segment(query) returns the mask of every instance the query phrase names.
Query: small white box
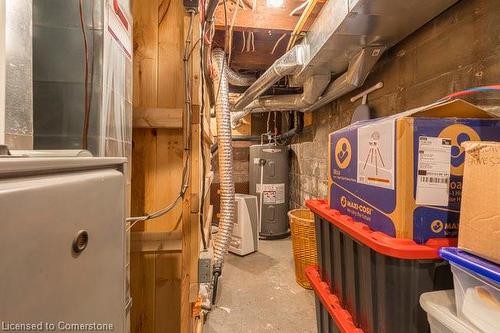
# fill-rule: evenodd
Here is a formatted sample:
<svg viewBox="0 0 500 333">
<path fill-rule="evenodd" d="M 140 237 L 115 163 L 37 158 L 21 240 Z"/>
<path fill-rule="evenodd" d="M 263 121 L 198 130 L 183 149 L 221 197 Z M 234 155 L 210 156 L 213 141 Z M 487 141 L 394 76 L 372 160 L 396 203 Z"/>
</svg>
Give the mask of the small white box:
<svg viewBox="0 0 500 333">
<path fill-rule="evenodd" d="M 229 251 L 235 254 L 243 256 L 251 253 L 257 251 L 258 247 L 258 241 L 259 219 L 258 214 L 257 197 L 253 195 L 241 194 L 235 194 L 236 208 L 236 218 L 233 227 L 232 238 L 229 247 Z"/>
</svg>

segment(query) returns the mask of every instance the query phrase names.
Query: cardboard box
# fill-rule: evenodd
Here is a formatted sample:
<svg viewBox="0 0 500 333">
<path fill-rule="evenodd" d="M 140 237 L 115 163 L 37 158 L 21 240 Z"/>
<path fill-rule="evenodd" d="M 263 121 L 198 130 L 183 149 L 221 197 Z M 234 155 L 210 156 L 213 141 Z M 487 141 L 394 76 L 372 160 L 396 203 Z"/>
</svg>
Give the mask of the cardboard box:
<svg viewBox="0 0 500 333">
<path fill-rule="evenodd" d="M 330 207 L 393 237 L 413 239 L 420 244 L 431 238 L 457 237 L 459 219 L 464 153 L 461 143 L 469 140 L 478 141 L 485 140 L 496 141 L 500 139 L 500 120 L 492 114 L 462 100 L 456 100 L 444 103 L 438 103 L 404 112 L 389 117 L 359 122 L 330 134 L 329 165 L 329 195 Z"/>
<path fill-rule="evenodd" d="M 462 200 L 460 217 L 459 238 L 458 246 L 462 249 L 496 263 L 500 265 L 500 142 L 467 142 L 462 145 L 465 150 L 465 158 L 463 179 Z"/>
</svg>

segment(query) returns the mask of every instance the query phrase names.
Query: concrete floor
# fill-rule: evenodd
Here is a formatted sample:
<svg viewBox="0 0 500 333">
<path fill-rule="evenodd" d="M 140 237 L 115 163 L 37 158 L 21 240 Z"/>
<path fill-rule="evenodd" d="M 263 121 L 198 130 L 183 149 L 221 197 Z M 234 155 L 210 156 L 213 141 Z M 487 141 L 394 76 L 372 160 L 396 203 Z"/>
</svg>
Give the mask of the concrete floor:
<svg viewBox="0 0 500 333">
<path fill-rule="evenodd" d="M 316 333 L 316 323 L 313 291 L 304 289 L 295 282 L 292 250 L 290 238 L 285 240 L 261 241 L 259 251 L 243 258 L 229 253 L 224 264 L 223 275 L 220 280 L 217 305 L 210 313 L 205 327 L 205 332 L 214 333 L 287 332 Z"/>
</svg>

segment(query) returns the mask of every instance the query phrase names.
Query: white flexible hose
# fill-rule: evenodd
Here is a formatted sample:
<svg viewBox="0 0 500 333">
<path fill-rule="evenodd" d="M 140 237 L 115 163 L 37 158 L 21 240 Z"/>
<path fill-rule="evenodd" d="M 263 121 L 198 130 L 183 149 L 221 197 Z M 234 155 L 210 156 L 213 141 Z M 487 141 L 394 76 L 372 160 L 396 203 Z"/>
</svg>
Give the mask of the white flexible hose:
<svg viewBox="0 0 500 333">
<path fill-rule="evenodd" d="M 218 156 L 218 160 L 220 180 L 220 211 L 219 226 L 214 243 L 214 267 L 218 269 L 222 268 L 224 257 L 227 252 L 232 235 L 232 231 L 235 217 L 235 193 L 233 171 L 232 136 L 230 108 L 229 107 L 229 86 L 227 74 L 227 66 L 225 63 L 225 54 L 223 50 L 215 48 L 212 52 L 212 57 L 217 77 L 215 83 L 216 90 L 218 90 L 216 106 L 217 140 L 219 149 Z"/>
</svg>

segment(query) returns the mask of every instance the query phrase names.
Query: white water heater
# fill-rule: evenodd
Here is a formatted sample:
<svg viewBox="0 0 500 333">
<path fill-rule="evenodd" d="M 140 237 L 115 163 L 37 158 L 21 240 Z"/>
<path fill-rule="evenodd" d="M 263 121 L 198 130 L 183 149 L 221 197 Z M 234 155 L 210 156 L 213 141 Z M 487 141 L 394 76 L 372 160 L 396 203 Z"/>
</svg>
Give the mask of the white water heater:
<svg viewBox="0 0 500 333">
<path fill-rule="evenodd" d="M 253 195 L 241 194 L 235 194 L 236 208 L 236 219 L 234 222 L 232 237 L 229 248 L 229 251 L 235 254 L 243 256 L 249 254 L 258 250 L 258 231 L 259 227 L 257 197 Z"/>
</svg>

